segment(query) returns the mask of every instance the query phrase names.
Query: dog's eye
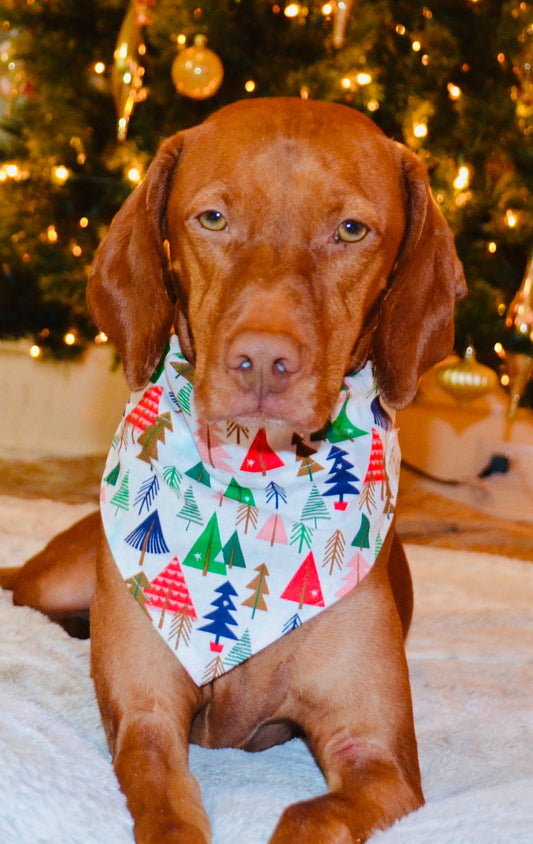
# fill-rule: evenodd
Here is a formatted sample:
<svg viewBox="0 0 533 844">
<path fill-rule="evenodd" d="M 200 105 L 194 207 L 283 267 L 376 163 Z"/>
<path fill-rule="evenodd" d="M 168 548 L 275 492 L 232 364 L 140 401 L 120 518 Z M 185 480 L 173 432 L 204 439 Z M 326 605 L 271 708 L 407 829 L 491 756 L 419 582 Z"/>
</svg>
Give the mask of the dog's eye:
<svg viewBox="0 0 533 844">
<path fill-rule="evenodd" d="M 203 228 L 213 231 L 221 231 L 227 228 L 227 221 L 221 212 L 214 210 L 208 210 L 199 215 L 198 219 Z"/>
<path fill-rule="evenodd" d="M 368 229 L 363 224 L 352 219 L 341 222 L 334 235 L 336 240 L 344 242 L 356 242 L 361 240 L 366 236 Z"/>
</svg>

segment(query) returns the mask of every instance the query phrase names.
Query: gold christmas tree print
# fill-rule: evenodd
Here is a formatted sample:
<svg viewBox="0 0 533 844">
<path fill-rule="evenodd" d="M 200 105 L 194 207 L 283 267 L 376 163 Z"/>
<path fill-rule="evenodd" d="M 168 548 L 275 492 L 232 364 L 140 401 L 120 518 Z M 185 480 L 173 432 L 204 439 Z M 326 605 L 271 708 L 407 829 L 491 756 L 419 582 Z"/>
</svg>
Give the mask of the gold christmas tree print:
<svg viewBox="0 0 533 844">
<path fill-rule="evenodd" d="M 252 613 L 251 618 L 253 619 L 257 609 L 267 611 L 268 609 L 264 596 L 270 594 L 266 580 L 269 575 L 268 568 L 264 562 L 255 568 L 258 573 L 256 577 L 248 584 L 246 588 L 251 589 L 252 593 L 249 598 L 242 602 L 242 606 L 252 607 Z"/>
<path fill-rule="evenodd" d="M 173 429 L 170 412 L 166 412 L 156 417 L 153 424 L 148 425 L 142 434 L 138 437 L 137 442 L 142 446 L 141 451 L 137 456 L 138 459 L 150 464 L 153 459 L 158 460 L 158 443 L 165 443 L 165 436 L 167 431 L 172 432 Z"/>
</svg>

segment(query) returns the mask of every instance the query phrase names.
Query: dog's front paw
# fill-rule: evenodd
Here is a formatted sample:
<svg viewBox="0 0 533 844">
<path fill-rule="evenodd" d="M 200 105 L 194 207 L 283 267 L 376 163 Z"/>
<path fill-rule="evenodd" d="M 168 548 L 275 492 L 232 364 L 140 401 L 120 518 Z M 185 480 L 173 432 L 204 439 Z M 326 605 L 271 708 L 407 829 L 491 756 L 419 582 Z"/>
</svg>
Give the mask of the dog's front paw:
<svg viewBox="0 0 533 844">
<path fill-rule="evenodd" d="M 354 835 L 346 822 L 346 807 L 343 801 L 329 794 L 315 799 L 294 804 L 285 809 L 268 844 L 293 844 L 297 841 L 303 844 L 360 844 L 367 840 L 367 835 L 358 832 Z"/>
<path fill-rule="evenodd" d="M 160 821 L 135 825 L 134 834 L 136 844 L 211 844 L 211 837 L 206 835 L 196 826 L 189 823 L 166 819 L 161 819 Z"/>
</svg>

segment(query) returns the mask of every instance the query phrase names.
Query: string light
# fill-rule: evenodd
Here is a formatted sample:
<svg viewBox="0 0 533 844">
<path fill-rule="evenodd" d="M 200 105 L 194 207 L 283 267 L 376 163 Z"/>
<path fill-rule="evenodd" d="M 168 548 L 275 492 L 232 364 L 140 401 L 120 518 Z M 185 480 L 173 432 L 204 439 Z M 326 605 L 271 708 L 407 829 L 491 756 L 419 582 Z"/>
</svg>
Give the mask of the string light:
<svg viewBox="0 0 533 844">
<path fill-rule="evenodd" d="M 333 7 L 331 3 L 327 3 L 322 6 L 321 12 L 324 16 L 328 16 L 332 14 L 333 10 Z"/>
<path fill-rule="evenodd" d="M 290 3 L 285 7 L 284 12 L 285 16 L 289 18 L 294 18 L 298 16 L 301 10 L 300 4 L 295 3 Z"/>
<path fill-rule="evenodd" d="M 140 182 L 141 178 L 140 172 L 138 168 L 132 165 L 127 172 L 127 177 L 132 183 L 136 183 Z"/>
<path fill-rule="evenodd" d="M 32 345 L 30 349 L 30 356 L 35 359 L 39 357 L 41 354 L 41 348 L 37 345 Z"/>
<path fill-rule="evenodd" d="M 487 246 L 487 250 L 490 254 L 494 254 L 497 250 L 497 245 L 494 241 L 490 241 Z"/>
<path fill-rule="evenodd" d="M 508 227 L 512 228 L 516 227 L 518 220 L 516 213 L 510 209 L 507 209 L 505 216 L 505 222 Z"/>
<path fill-rule="evenodd" d="M 99 75 L 101 75 L 105 72 L 106 66 L 103 62 L 99 61 L 95 63 L 94 68 L 94 72 Z"/>
<path fill-rule="evenodd" d="M 85 217 L 80 218 L 79 222 L 79 226 L 83 229 L 87 228 L 89 223 L 89 222 L 88 218 L 84 216 Z"/>
<path fill-rule="evenodd" d="M 421 49 L 421 42 L 417 40 L 416 40 L 412 42 L 412 50 L 415 52 L 419 52 Z"/>
<path fill-rule="evenodd" d="M 467 166 L 460 166 L 458 172 L 458 173 L 452 185 L 458 190 L 462 190 L 468 186 L 470 179 L 470 175 L 469 170 Z"/>
<path fill-rule="evenodd" d="M 99 332 L 99 334 L 95 337 L 94 341 L 97 345 L 104 344 L 108 342 L 108 338 L 106 334 L 103 332 Z"/>
<path fill-rule="evenodd" d="M 50 225 L 47 229 L 47 232 L 46 232 L 48 240 L 52 243 L 56 243 L 58 240 L 58 234 L 56 229 L 54 225 Z"/>
<path fill-rule="evenodd" d="M 426 123 L 416 122 L 413 127 L 413 133 L 416 138 L 421 139 L 426 137 L 428 133 L 428 129 Z"/>
<path fill-rule="evenodd" d="M 448 93 L 450 98 L 455 101 L 461 98 L 462 94 L 462 91 L 460 87 L 450 82 L 447 86 Z"/>
<path fill-rule="evenodd" d="M 372 81 L 372 77 L 370 74 L 363 72 L 357 74 L 356 79 L 357 84 L 364 86 L 370 84 Z"/>
<path fill-rule="evenodd" d="M 74 345 L 76 341 L 76 337 L 74 333 L 73 332 L 69 332 L 64 335 L 64 340 L 65 344 L 70 346 Z"/>
<path fill-rule="evenodd" d="M 58 184 L 64 184 L 68 179 L 70 174 L 69 169 L 62 165 L 53 167 L 52 173 L 53 181 Z"/>
<path fill-rule="evenodd" d="M 254 92 L 256 87 L 256 83 L 252 80 L 247 80 L 244 86 L 246 92 L 248 93 L 252 93 Z"/>
</svg>

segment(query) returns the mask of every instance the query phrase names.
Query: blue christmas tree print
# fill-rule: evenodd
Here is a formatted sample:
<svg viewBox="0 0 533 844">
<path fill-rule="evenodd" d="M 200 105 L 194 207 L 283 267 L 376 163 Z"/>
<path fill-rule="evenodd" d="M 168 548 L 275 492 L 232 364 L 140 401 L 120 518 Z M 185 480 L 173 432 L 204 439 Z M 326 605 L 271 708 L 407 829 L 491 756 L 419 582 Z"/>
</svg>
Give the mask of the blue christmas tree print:
<svg viewBox="0 0 533 844">
<path fill-rule="evenodd" d="M 287 495 L 285 489 L 273 481 L 271 481 L 268 485 L 265 490 L 267 503 L 273 500 L 277 510 L 279 507 L 280 501 L 287 504 Z"/>
<path fill-rule="evenodd" d="M 210 603 L 216 609 L 204 616 L 205 619 L 210 620 L 209 624 L 198 628 L 198 630 L 214 634 L 215 639 L 210 644 L 211 650 L 217 652 L 221 652 L 224 646 L 219 643 L 220 638 L 225 638 L 234 640 L 238 640 L 238 636 L 230 629 L 230 626 L 237 626 L 239 623 L 232 618 L 231 613 L 236 611 L 236 607 L 232 600 L 232 597 L 237 597 L 237 593 L 228 580 L 214 591 L 220 596 Z"/>
<path fill-rule="evenodd" d="M 392 429 L 393 425 L 393 421 L 381 404 L 379 396 L 376 396 L 372 401 L 370 406 L 373 414 L 374 424 L 388 431 Z"/>
<path fill-rule="evenodd" d="M 157 509 L 155 510 L 125 538 L 126 542 L 141 552 L 141 556 L 139 562 L 139 566 L 143 566 L 144 557 L 147 552 L 157 554 L 168 553 L 169 549 L 165 542 Z"/>
<path fill-rule="evenodd" d="M 346 509 L 347 504 L 344 500 L 344 495 L 354 495 L 359 493 L 359 489 L 355 486 L 354 482 L 360 479 L 351 471 L 354 467 L 346 458 L 349 454 L 344 450 L 337 446 L 332 447 L 327 457 L 327 461 L 332 460 L 333 464 L 325 484 L 332 484 L 331 488 L 323 493 L 324 496 L 339 496 L 339 501 L 334 504 L 335 509 L 342 510 Z"/>
</svg>

